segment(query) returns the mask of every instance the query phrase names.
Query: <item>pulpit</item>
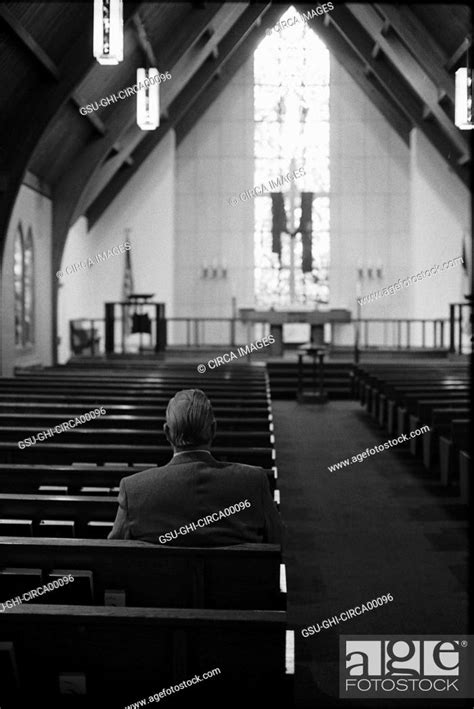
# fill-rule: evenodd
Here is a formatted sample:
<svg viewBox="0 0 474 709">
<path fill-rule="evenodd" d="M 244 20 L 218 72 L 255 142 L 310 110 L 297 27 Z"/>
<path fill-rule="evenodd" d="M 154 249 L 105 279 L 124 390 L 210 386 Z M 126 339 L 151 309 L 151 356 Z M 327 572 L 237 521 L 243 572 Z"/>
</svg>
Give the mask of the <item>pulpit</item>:
<svg viewBox="0 0 474 709">
<path fill-rule="evenodd" d="M 127 301 L 105 303 L 105 354 L 112 354 L 117 352 L 116 343 L 116 334 L 120 335 L 121 344 L 120 353 L 127 353 L 127 339 L 134 334 L 139 334 L 139 353 L 144 352 L 142 334 L 148 334 L 155 352 L 163 351 L 166 347 L 166 331 L 165 304 L 152 302 L 153 294 L 132 294 Z M 121 310 L 120 314 L 117 318 L 116 306 L 120 306 Z M 129 312 L 132 308 L 131 318 Z M 118 334 L 116 326 L 119 326 Z"/>
</svg>

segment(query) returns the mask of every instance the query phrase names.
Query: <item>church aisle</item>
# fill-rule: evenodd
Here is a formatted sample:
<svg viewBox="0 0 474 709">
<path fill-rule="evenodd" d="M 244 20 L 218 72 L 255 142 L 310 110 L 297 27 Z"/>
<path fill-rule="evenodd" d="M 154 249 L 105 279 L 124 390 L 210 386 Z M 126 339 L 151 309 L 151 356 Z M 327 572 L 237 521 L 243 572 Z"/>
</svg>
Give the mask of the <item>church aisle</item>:
<svg viewBox="0 0 474 709">
<path fill-rule="evenodd" d="M 300 406 L 294 402 L 275 401 L 273 405 L 282 517 L 287 528 L 285 561 L 287 566 L 289 624 L 295 628 L 296 664 L 296 707 L 341 706 L 342 700 L 338 700 L 338 638 L 340 634 L 414 634 L 466 632 L 468 599 L 461 583 L 463 569 L 467 568 L 466 508 L 459 508 L 453 499 L 442 495 L 430 475 L 400 446 L 371 456 L 362 462 L 331 472 L 327 467 L 387 440 L 385 432 L 378 430 L 357 401 L 333 401 L 325 406 Z M 306 638 L 301 635 L 302 628 L 319 623 L 367 601 L 388 593 L 392 594 L 394 601 Z M 424 700 L 416 700 L 418 708 L 425 705 Z"/>
</svg>

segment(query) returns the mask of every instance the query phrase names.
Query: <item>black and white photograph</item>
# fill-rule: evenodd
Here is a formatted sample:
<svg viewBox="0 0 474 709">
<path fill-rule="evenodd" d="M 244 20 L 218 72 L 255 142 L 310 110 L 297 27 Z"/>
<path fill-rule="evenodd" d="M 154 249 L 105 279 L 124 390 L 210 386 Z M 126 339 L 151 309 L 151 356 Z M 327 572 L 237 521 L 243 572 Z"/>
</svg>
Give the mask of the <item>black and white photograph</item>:
<svg viewBox="0 0 474 709">
<path fill-rule="evenodd" d="M 470 709 L 474 707 L 471 418 L 472 284 L 472 5 L 454 2 L 196 2 L 149 0 L 0 0 L 0 709 L 150 709 L 160 703 L 163 709 Z"/>
</svg>

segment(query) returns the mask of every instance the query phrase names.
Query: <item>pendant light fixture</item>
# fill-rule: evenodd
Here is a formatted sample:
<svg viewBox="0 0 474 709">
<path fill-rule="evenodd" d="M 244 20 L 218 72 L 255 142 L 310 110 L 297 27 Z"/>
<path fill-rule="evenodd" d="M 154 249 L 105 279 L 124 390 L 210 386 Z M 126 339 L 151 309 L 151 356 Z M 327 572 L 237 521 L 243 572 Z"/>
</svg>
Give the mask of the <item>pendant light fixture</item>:
<svg viewBox="0 0 474 709">
<path fill-rule="evenodd" d="M 94 0 L 94 19 L 93 42 L 93 50 L 94 56 L 101 65 L 115 65 L 123 60 L 123 4 L 122 0 Z"/>
<path fill-rule="evenodd" d="M 470 39 L 468 36 L 467 40 L 468 42 L 466 56 L 466 67 L 458 68 L 455 74 L 455 125 L 462 130 L 468 130 L 473 129 L 472 102 L 472 69 L 470 65 L 470 54 L 469 50 L 470 44 Z"/>
<path fill-rule="evenodd" d="M 462 67 L 457 70 L 455 74 L 455 123 L 457 127 L 463 130 L 468 130 L 474 128 L 472 112 L 472 69 L 469 67 Z"/>
<path fill-rule="evenodd" d="M 159 99 L 159 73 L 156 68 L 152 67 L 147 70 L 144 68 L 137 68 L 137 82 L 138 88 L 137 95 L 137 125 L 143 130 L 155 130 L 159 125 L 160 114 Z"/>
</svg>

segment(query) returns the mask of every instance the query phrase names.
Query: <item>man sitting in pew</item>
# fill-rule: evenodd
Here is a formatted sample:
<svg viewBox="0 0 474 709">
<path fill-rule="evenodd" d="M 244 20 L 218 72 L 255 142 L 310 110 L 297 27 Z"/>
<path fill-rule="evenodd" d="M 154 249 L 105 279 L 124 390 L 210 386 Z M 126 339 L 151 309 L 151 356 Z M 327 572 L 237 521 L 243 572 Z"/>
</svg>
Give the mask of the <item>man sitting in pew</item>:
<svg viewBox="0 0 474 709">
<path fill-rule="evenodd" d="M 168 403 L 164 432 L 175 454 L 167 465 L 143 471 L 122 479 L 118 498 L 119 508 L 109 539 L 136 539 L 157 544 L 169 543 L 179 546 L 215 546 L 248 543 L 281 543 L 281 520 L 272 498 L 266 473 L 263 469 L 239 463 L 221 462 L 213 457 L 210 450 L 216 431 L 216 422 L 210 401 L 200 389 L 180 390 Z"/>
</svg>

